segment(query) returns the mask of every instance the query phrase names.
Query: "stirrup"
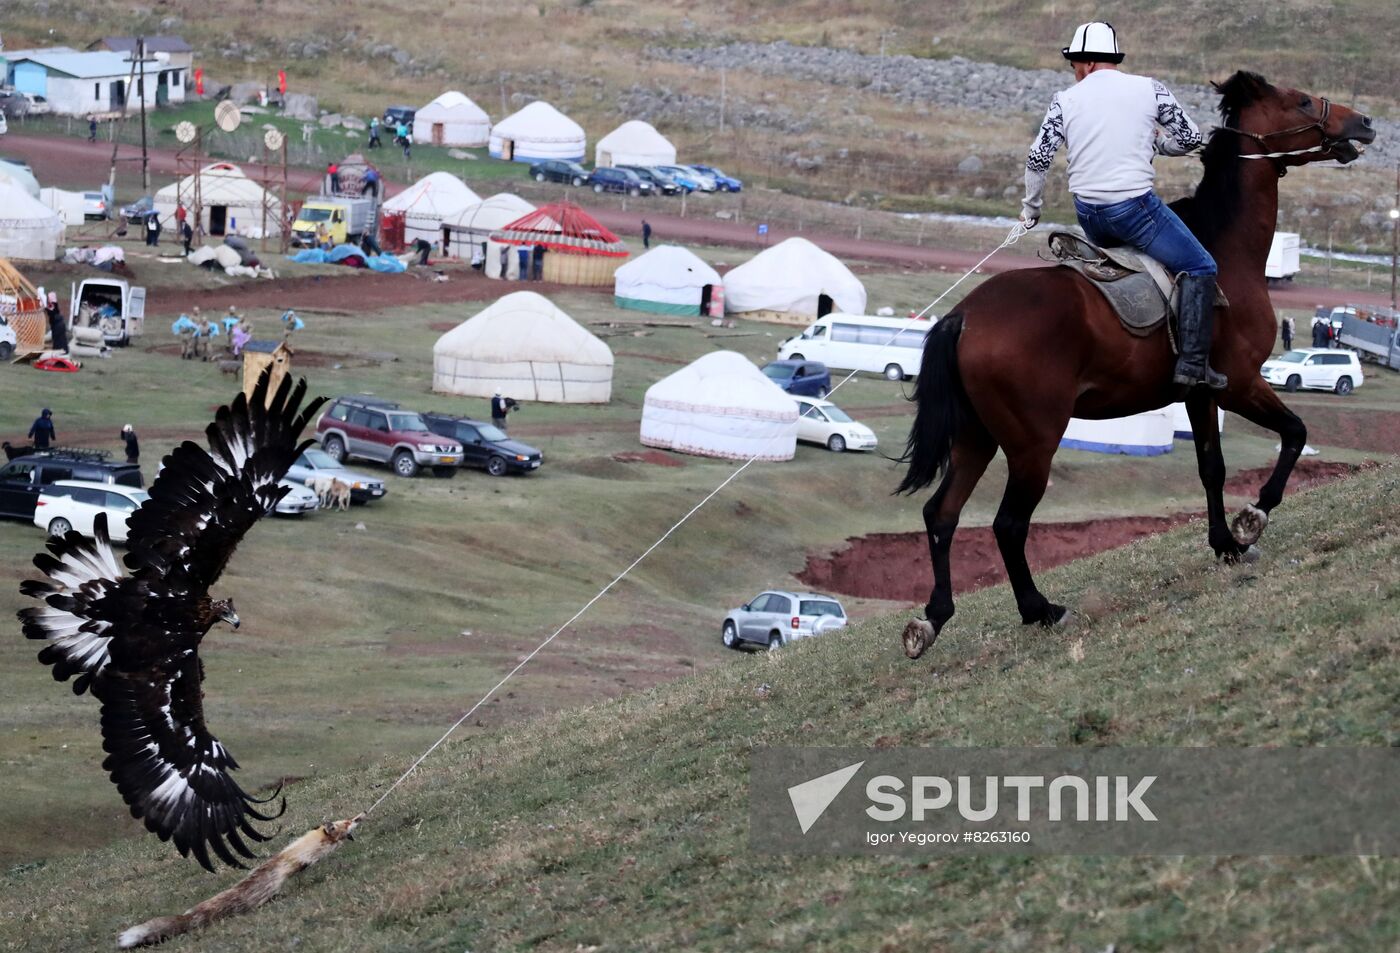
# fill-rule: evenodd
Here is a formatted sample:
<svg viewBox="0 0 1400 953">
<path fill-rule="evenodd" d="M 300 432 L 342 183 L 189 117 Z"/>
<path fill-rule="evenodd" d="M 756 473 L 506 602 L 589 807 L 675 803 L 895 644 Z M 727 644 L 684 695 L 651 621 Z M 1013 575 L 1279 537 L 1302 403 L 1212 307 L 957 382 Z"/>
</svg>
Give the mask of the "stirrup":
<svg viewBox="0 0 1400 953">
<path fill-rule="evenodd" d="M 1173 376 L 1173 383 L 1189 388 L 1204 386 L 1211 390 L 1219 391 L 1225 389 L 1228 385 L 1228 380 L 1226 376 L 1215 371 L 1207 365 L 1200 367 L 1189 365 L 1184 368 L 1179 364 Z"/>
</svg>

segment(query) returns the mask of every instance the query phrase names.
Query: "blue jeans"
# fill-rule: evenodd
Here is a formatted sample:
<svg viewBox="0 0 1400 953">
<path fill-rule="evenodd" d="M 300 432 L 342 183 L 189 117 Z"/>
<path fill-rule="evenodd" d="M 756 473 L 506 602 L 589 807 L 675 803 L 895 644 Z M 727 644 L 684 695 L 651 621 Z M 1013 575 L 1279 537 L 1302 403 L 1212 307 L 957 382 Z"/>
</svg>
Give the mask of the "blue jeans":
<svg viewBox="0 0 1400 953">
<path fill-rule="evenodd" d="M 1090 240 L 1100 245 L 1127 245 L 1159 261 L 1170 271 L 1199 276 L 1215 276 L 1218 269 L 1213 258 L 1179 218 L 1152 191 L 1121 202 L 1105 205 L 1093 205 L 1074 198 L 1079 223 Z"/>
</svg>

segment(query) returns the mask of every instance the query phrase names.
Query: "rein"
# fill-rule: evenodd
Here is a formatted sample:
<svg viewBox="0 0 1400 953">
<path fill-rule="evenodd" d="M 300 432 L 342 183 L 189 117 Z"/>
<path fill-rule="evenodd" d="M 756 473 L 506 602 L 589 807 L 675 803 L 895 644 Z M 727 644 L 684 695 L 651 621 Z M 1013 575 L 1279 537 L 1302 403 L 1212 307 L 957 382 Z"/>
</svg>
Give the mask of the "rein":
<svg viewBox="0 0 1400 953">
<path fill-rule="evenodd" d="M 1218 129 L 1247 137 L 1256 141 L 1261 147 L 1268 148 L 1268 139 L 1294 135 L 1315 130 L 1319 132 L 1322 140 L 1318 145 L 1303 149 L 1242 154 L 1237 157 L 1243 159 L 1265 159 L 1276 160 L 1280 158 L 1330 151 L 1335 145 L 1342 141 L 1326 136 L 1325 125 L 1329 117 L 1332 103 L 1326 98 L 1320 97 L 1322 105 L 1321 117 L 1311 122 L 1287 129 L 1260 134 L 1228 126 L 1217 127 Z M 1280 177 L 1286 174 L 1286 167 L 1276 162 L 1275 164 Z"/>
</svg>

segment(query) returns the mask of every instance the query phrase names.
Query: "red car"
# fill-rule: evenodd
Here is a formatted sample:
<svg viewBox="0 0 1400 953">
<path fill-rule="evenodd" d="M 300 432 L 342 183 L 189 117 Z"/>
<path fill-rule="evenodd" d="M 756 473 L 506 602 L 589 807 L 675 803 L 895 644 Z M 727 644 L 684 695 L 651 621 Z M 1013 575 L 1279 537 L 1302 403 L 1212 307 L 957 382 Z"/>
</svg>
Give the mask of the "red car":
<svg viewBox="0 0 1400 953">
<path fill-rule="evenodd" d="M 337 398 L 317 421 L 316 436 L 325 452 L 337 462 L 342 464 L 349 456 L 391 464 L 399 476 L 414 477 L 424 467 L 429 467 L 436 476 L 451 478 L 463 461 L 463 446 L 457 441 L 431 432 L 418 413 L 401 409 L 397 403 L 376 398 L 352 396 Z"/>
</svg>

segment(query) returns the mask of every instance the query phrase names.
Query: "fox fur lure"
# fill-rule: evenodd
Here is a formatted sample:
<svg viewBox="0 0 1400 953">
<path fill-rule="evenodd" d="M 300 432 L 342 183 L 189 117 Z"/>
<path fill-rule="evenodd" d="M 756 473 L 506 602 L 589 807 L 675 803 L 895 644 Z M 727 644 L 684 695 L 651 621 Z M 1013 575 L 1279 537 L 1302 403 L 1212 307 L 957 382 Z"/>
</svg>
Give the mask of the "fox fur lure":
<svg viewBox="0 0 1400 953">
<path fill-rule="evenodd" d="M 363 813 L 352 819 L 329 822 L 310 831 L 259 866 L 240 882 L 177 916 L 158 917 L 123 931 L 118 938 L 118 948 L 124 949 L 153 944 L 202 928 L 216 921 L 254 910 L 273 899 L 290 877 L 330 855 L 346 840 L 353 840 L 353 832 L 363 818 Z"/>
</svg>

